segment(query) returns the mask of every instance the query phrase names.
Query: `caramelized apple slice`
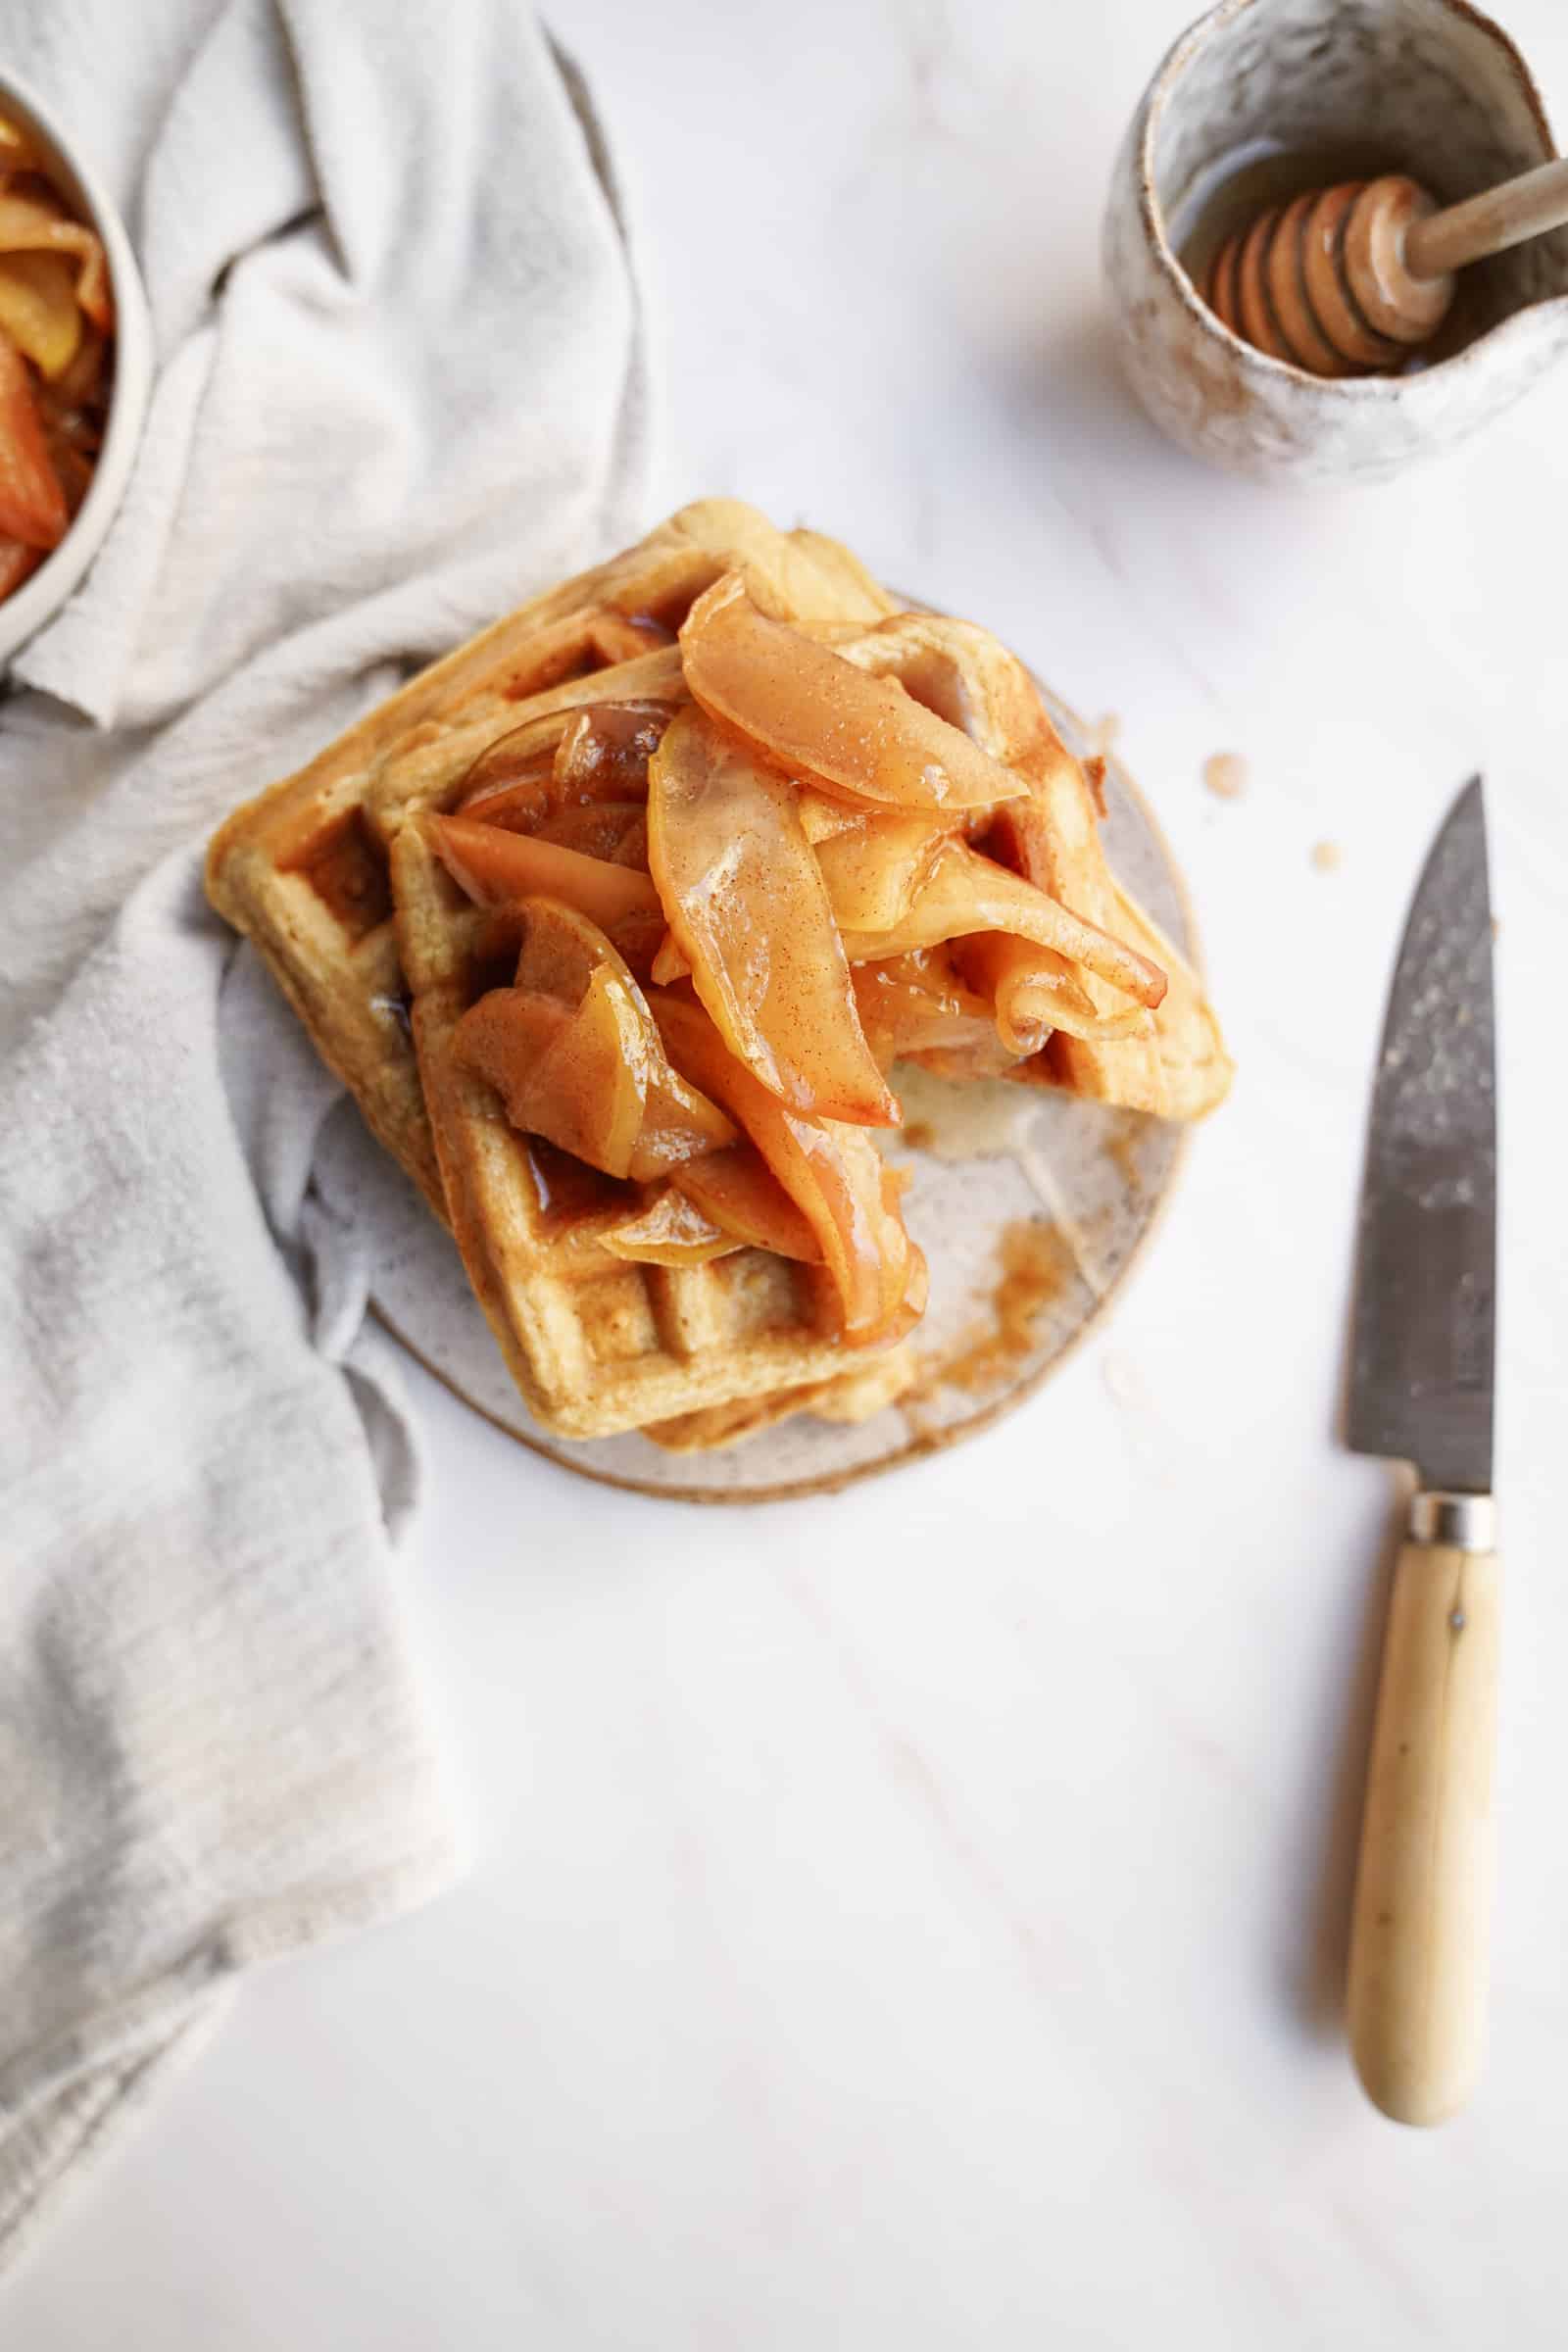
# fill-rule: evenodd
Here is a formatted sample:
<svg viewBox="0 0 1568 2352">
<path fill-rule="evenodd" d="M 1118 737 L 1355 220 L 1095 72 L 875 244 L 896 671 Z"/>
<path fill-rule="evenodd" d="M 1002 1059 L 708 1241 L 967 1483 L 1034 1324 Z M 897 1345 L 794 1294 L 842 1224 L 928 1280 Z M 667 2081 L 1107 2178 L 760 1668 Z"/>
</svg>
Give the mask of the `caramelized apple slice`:
<svg viewBox="0 0 1568 2352">
<path fill-rule="evenodd" d="M 596 973 L 574 1013 L 554 999 L 514 988 L 491 991 L 466 1011 L 454 1034 L 453 1053 L 459 1062 L 487 1081 L 499 1093 L 512 1125 L 544 1138 L 612 1176 L 626 1177 L 642 1119 L 646 1091 L 640 1065 L 640 1032 L 624 993 L 605 972 Z"/>
<path fill-rule="evenodd" d="M 884 1070 L 896 1059 L 938 1050 L 972 1053 L 989 1058 L 985 1074 L 1001 1074 L 1017 1054 L 1002 1045 L 989 1002 L 961 982 L 945 948 L 932 949 L 856 967 L 854 978 L 865 1033 Z"/>
<path fill-rule="evenodd" d="M 84 440 L 101 435 L 101 411 L 107 400 L 108 337 L 89 320 L 85 320 L 74 356 L 58 379 L 46 386 L 49 394 L 70 416 L 74 433 Z"/>
<path fill-rule="evenodd" d="M 505 734 L 480 753 L 462 781 L 454 800 L 455 808 L 477 821 L 525 831 L 553 806 L 554 762 L 562 732 L 561 714 L 549 714 Z"/>
<path fill-rule="evenodd" d="M 694 987 L 731 1051 L 771 1093 L 801 1112 L 866 1125 L 897 1125 L 900 1115 L 861 1035 L 846 959 L 818 864 L 801 827 L 792 785 L 695 710 L 674 716 L 650 765 L 649 860 L 673 937 L 690 962 Z"/>
<path fill-rule="evenodd" d="M 514 977 L 518 991 L 552 997 L 569 1006 L 578 1004 L 596 975 L 608 972 L 632 1006 L 633 1026 L 622 1032 L 622 1049 L 630 1057 L 643 1094 L 642 1113 L 625 1172 L 638 1181 L 653 1181 L 697 1154 L 723 1149 L 736 1141 L 732 1121 L 671 1067 L 652 1014 L 630 969 L 602 931 L 574 910 L 541 901 L 528 903 L 522 910 L 525 925 Z"/>
<path fill-rule="evenodd" d="M 515 937 L 514 985 L 524 992 L 554 998 L 569 1012 L 576 1007 L 596 973 L 604 967 L 629 983 L 629 977 L 603 931 L 589 918 L 564 904 L 540 899 L 523 903 L 519 907 L 520 925 Z"/>
<path fill-rule="evenodd" d="M 1087 1041 L 1152 1035 L 1153 1018 L 1144 1006 L 1132 1004 L 1108 1012 L 1100 1010 L 1075 975 L 1072 965 L 1054 950 L 1006 933 L 984 933 L 963 940 L 957 954 L 958 964 L 975 988 L 994 1004 L 997 1034 L 1014 1055 L 1027 1055 L 1039 1051 L 1054 1029 Z"/>
<path fill-rule="evenodd" d="M 746 1245 L 743 1240 L 718 1225 L 691 1199 L 672 1185 L 666 1185 L 635 1215 L 599 1235 L 600 1244 L 612 1254 L 628 1260 L 676 1267 L 703 1263 L 734 1252 Z"/>
<path fill-rule="evenodd" d="M 714 1103 L 670 1066 L 656 1027 L 651 1042 L 648 1091 L 641 1130 L 632 1153 L 630 1174 L 639 1181 L 653 1181 L 734 1145 L 736 1126 Z"/>
<path fill-rule="evenodd" d="M 690 962 L 676 942 L 672 933 L 666 929 L 653 960 L 651 977 L 656 986 L 669 986 L 691 974 Z"/>
<path fill-rule="evenodd" d="M 510 825 L 564 808 L 645 800 L 647 787 L 647 764 L 674 706 L 645 697 L 619 703 L 597 704 L 571 710 L 547 712 L 501 737 L 478 756 L 460 786 L 455 806 L 483 821 Z"/>
<path fill-rule="evenodd" d="M 834 798 L 808 785 L 802 785 L 798 793 L 798 809 L 808 841 L 814 847 L 843 833 L 857 830 L 866 821 L 870 813 L 862 808 Z"/>
<path fill-rule="evenodd" d="M 911 1052 L 903 1056 L 906 1062 L 952 1083 L 966 1084 L 1014 1077 L 1028 1062 L 1007 1051 L 992 1028 L 986 1037 L 965 1046 L 931 1048 Z"/>
<path fill-rule="evenodd" d="M 72 218 L 54 196 L 16 193 L 10 188 L 0 188 L 0 254 L 32 251 L 50 252 L 68 258 L 75 272 L 75 299 L 92 323 L 106 334 L 114 330 L 114 309 L 104 249 L 95 232 Z"/>
<path fill-rule="evenodd" d="M 886 1339 L 896 1330 L 907 1295 L 923 1270 L 923 1260 L 905 1230 L 895 1192 L 883 1186 L 884 1165 L 864 1129 L 830 1119 L 813 1119 L 795 1114 L 731 1054 L 717 1029 L 699 1004 L 663 991 L 649 999 L 672 1062 L 735 1118 L 802 1212 L 819 1244 L 838 1296 L 845 1337 L 858 1345 Z"/>
<path fill-rule="evenodd" d="M 0 601 L 10 595 L 43 560 L 42 551 L 13 539 L 0 539 Z"/>
<path fill-rule="evenodd" d="M 639 871 L 648 871 L 646 808 L 639 803 L 600 802 L 558 808 L 528 828 L 536 840 L 565 847 L 583 855 Z"/>
<path fill-rule="evenodd" d="M 571 906 L 608 931 L 629 914 L 661 915 L 660 895 L 649 876 L 524 834 L 512 832 L 466 817 L 428 817 L 431 838 L 449 871 L 475 904 L 493 905 L 527 897 L 546 897 Z"/>
<path fill-rule="evenodd" d="M 952 837 L 949 827 L 922 816 L 868 815 L 816 844 L 816 856 L 834 917 L 842 934 L 891 930 L 903 919 L 944 842 Z"/>
<path fill-rule="evenodd" d="M 0 324 L 46 378 L 61 378 L 76 354 L 82 336 L 82 314 L 76 302 L 71 266 L 63 257 L 53 254 L 24 252 L 0 255 Z"/>
<path fill-rule="evenodd" d="M 684 676 L 704 710 L 741 731 L 768 759 L 792 774 L 814 778 L 842 796 L 872 806 L 957 813 L 1010 800 L 1027 792 L 1027 783 L 980 750 L 964 733 L 912 699 L 895 679 L 872 676 L 810 638 L 758 611 L 739 572 L 729 572 L 697 600 L 680 634 Z"/>
<path fill-rule="evenodd" d="M 929 1267 L 923 1251 L 910 1240 L 902 1284 L 893 1294 L 885 1339 L 891 1344 L 903 1340 L 917 1324 L 923 1315 L 929 1298 Z M 903 1185 L 893 1169 L 884 1166 L 882 1173 L 882 1197 L 885 1216 L 897 1220 L 903 1230 L 901 1197 Z"/>
<path fill-rule="evenodd" d="M 824 1253 L 810 1226 L 753 1143 L 741 1143 L 687 1162 L 673 1174 L 672 1183 L 715 1223 L 736 1240 L 799 1261 L 821 1264 Z"/>
<path fill-rule="evenodd" d="M 639 801 L 647 796 L 648 763 L 671 716 L 673 706 L 650 699 L 589 706 L 574 715 L 561 738 L 554 762 L 554 797 L 559 807 L 601 801 Z"/>
<path fill-rule="evenodd" d="M 633 975 L 609 941 L 591 922 L 567 906 L 530 900 L 519 910 L 524 925 L 514 986 L 483 996 L 458 1025 L 453 1048 L 459 1060 L 497 1088 L 513 1125 L 544 1138 L 612 1176 L 650 1181 L 695 1153 L 723 1149 L 736 1139 L 731 1121 L 670 1067 L 658 1028 Z"/>
<path fill-rule="evenodd" d="M 0 535 L 43 551 L 52 549 L 66 532 L 70 518 L 66 498 L 51 464 L 24 359 L 11 336 L 0 329 Z"/>
<path fill-rule="evenodd" d="M 12 175 L 43 172 L 45 168 L 43 159 L 28 133 L 8 117 L 0 116 L 0 172 Z"/>
<path fill-rule="evenodd" d="M 1071 962 L 1081 964 L 1144 1005 L 1157 1006 L 1165 992 L 1166 978 L 1159 968 L 1110 935 L 1079 917 L 1020 876 L 972 851 L 964 842 L 951 841 L 943 846 L 904 919 L 889 932 L 846 936 L 845 947 L 852 962 L 878 960 L 978 932 L 1004 931 L 1052 949 Z"/>
</svg>

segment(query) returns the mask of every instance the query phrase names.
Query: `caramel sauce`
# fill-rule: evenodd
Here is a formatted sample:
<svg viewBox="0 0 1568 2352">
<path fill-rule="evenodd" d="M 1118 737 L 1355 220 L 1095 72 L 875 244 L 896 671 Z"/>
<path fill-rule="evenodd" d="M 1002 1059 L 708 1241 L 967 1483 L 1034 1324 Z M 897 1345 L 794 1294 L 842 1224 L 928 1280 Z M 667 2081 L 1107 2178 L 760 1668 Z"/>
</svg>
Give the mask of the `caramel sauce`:
<svg viewBox="0 0 1568 2352">
<path fill-rule="evenodd" d="M 563 1227 L 588 1216 L 636 1200 L 634 1187 L 608 1176 L 546 1140 L 531 1135 L 525 1138 L 527 1158 L 535 1186 L 540 1214 L 548 1226 Z"/>
<path fill-rule="evenodd" d="M 1202 776 L 1208 791 L 1220 799 L 1238 799 L 1245 793 L 1250 779 L 1247 762 L 1240 754 L 1224 752 L 1211 755 L 1203 761 Z"/>
<path fill-rule="evenodd" d="M 939 1386 L 955 1387 L 969 1395 L 984 1394 L 1004 1384 L 1034 1349 L 1040 1317 L 1077 1276 L 1075 1255 L 1057 1227 L 1045 1219 L 1011 1221 L 1004 1230 L 998 1246 L 1000 1272 L 990 1299 L 988 1320 L 973 1328 L 954 1354 L 929 1367 L 919 1387 L 926 1395 Z"/>
<path fill-rule="evenodd" d="M 634 625 L 660 633 L 657 641 L 671 642 L 676 639 L 696 600 L 721 574 L 716 571 L 694 584 L 690 577 L 668 589 L 663 595 L 648 598 L 640 611 L 629 616 Z"/>
<path fill-rule="evenodd" d="M 507 700 L 519 701 L 655 652 L 673 643 L 679 622 L 650 612 L 629 615 L 611 606 L 582 615 L 581 622 L 541 658 L 536 655 L 529 666 L 510 679 L 502 690 Z M 683 596 L 679 616 L 683 620 L 687 601 Z"/>
<path fill-rule="evenodd" d="M 607 665 L 635 659 L 675 642 L 674 633 L 656 620 L 644 615 L 629 616 L 614 609 L 608 609 L 596 616 L 589 633 L 592 646 Z"/>
<path fill-rule="evenodd" d="M 389 879 L 383 856 L 360 808 L 352 808 L 314 835 L 303 850 L 286 863 L 282 870 L 301 873 L 356 945 L 392 915 Z"/>
<path fill-rule="evenodd" d="M 599 672 L 632 656 L 617 648 L 626 642 L 619 632 L 631 630 L 620 614 L 608 612 L 587 612 L 571 623 L 562 623 L 560 637 L 542 653 L 536 650 L 530 663 L 508 680 L 503 690 L 507 700 L 518 701 Z M 637 640 L 635 652 L 653 651 L 654 640 Z"/>
</svg>

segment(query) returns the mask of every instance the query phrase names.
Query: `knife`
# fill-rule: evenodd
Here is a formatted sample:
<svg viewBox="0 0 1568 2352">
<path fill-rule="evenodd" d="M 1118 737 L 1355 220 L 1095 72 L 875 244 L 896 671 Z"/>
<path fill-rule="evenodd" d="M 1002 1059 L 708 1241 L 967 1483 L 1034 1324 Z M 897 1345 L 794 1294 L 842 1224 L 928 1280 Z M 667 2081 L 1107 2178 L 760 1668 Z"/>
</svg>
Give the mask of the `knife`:
<svg viewBox="0 0 1568 2352">
<path fill-rule="evenodd" d="M 1477 776 L 1458 795 L 1433 846 L 1416 890 L 1395 972 L 1374 1086 L 1360 1213 L 1347 1427 L 1351 1449 L 1413 1462 L 1419 1480 L 1395 1574 L 1377 1701 L 1351 1926 L 1348 2008 L 1350 2045 L 1364 2089 L 1385 2115 L 1411 2125 L 1441 2123 L 1466 2100 L 1483 2055 L 1492 1873 L 1498 1591 L 1492 1494 L 1494 1324 L 1495 1152 L 1493 943 L 1482 780 Z"/>
</svg>

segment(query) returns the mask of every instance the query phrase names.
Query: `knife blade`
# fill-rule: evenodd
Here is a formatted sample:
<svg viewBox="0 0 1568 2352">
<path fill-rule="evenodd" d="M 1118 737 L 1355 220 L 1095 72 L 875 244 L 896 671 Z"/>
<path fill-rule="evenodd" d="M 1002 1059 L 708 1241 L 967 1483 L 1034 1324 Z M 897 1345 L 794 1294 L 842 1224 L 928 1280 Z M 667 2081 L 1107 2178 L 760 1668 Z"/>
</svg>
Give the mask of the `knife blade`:
<svg viewBox="0 0 1568 2352">
<path fill-rule="evenodd" d="M 1413 1461 L 1426 1487 L 1485 1494 L 1492 1484 L 1495 1218 L 1494 1030 L 1492 922 L 1482 784 L 1477 776 L 1459 794 L 1429 855 L 1412 903 L 1392 985 L 1375 1082 L 1360 1214 L 1347 1433 L 1351 1449 Z"/>
<path fill-rule="evenodd" d="M 1413 899 L 1395 971 L 1374 1085 L 1360 1214 L 1347 1420 L 1350 1447 L 1413 1462 L 1420 1480 L 1395 1572 L 1374 1724 L 1351 1929 L 1347 2006 L 1351 2045 L 1363 2086 L 1380 2110 L 1405 2124 L 1441 2123 L 1464 2102 L 1479 2073 L 1484 2037 L 1490 1903 L 1499 1582 L 1492 1505 L 1496 1173 L 1493 938 L 1482 785 L 1476 777 L 1459 794 L 1430 852 Z"/>
</svg>

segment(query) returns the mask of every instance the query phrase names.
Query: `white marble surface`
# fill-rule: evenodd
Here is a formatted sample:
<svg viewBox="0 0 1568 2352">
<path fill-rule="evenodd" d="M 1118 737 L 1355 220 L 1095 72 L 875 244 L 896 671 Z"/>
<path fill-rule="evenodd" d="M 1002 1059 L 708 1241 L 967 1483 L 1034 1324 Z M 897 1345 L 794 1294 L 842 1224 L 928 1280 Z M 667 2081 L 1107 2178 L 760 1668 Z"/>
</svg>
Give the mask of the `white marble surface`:
<svg viewBox="0 0 1568 2352">
<path fill-rule="evenodd" d="M 570 33 L 612 115 L 640 206 L 668 400 L 658 504 L 727 490 L 840 531 L 891 579 L 992 622 L 1084 710 L 1110 711 L 1191 874 L 1242 1073 L 1233 1102 L 1200 1140 L 1164 1240 L 1108 1330 L 1024 1414 L 965 1450 L 838 1499 L 742 1515 L 689 1512 L 592 1491 L 530 1461 L 422 1383 L 432 1500 L 406 1578 L 475 1827 L 477 1866 L 462 1890 L 412 1922 L 281 1968 L 245 1991 L 222 2034 L 58 2223 L 0 2307 L 7 2352 L 465 2352 L 1073 2346 L 1548 2347 L 1568 2327 L 1559 2090 L 1567 2060 L 1568 1593 L 1555 1494 L 1568 1321 L 1555 967 L 1568 912 L 1568 675 L 1561 655 L 1565 376 L 1467 452 L 1393 490 L 1312 498 L 1226 483 L 1161 445 L 1109 374 L 1097 292 L 1097 218 L 1115 136 L 1188 0 L 1056 7 L 578 1 Z M 1334 2020 L 1390 1478 L 1331 1438 L 1367 1067 L 1405 892 L 1446 797 L 1475 764 L 1489 772 L 1499 909 L 1505 1146 L 1500 1477 L 1509 1576 L 1493 2064 L 1474 2109 L 1440 2134 L 1401 2133 L 1360 2102 Z M 1556 0 L 1512 0 L 1509 21 L 1568 119 L 1568 21 Z M 1199 778 L 1217 749 L 1247 756 L 1250 795 L 1221 806 Z M 1344 845 L 1341 871 L 1313 870 L 1317 840 Z"/>
</svg>

